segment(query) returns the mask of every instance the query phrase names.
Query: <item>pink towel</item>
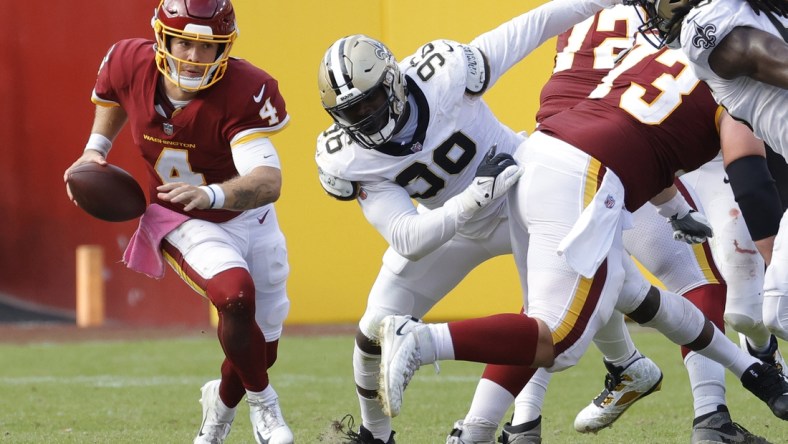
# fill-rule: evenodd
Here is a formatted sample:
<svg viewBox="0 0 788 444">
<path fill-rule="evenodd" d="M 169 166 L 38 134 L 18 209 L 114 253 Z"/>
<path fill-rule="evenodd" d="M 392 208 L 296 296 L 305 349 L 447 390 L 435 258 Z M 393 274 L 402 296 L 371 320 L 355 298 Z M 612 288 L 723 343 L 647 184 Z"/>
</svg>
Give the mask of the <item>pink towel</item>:
<svg viewBox="0 0 788 444">
<path fill-rule="evenodd" d="M 164 237 L 178 226 L 190 218 L 187 216 L 167 209 L 157 204 L 152 204 L 146 210 L 140 220 L 138 228 L 133 235 L 123 255 L 123 261 L 126 266 L 131 269 L 157 279 L 163 278 L 165 269 L 164 262 L 160 247 L 161 242 Z"/>
</svg>

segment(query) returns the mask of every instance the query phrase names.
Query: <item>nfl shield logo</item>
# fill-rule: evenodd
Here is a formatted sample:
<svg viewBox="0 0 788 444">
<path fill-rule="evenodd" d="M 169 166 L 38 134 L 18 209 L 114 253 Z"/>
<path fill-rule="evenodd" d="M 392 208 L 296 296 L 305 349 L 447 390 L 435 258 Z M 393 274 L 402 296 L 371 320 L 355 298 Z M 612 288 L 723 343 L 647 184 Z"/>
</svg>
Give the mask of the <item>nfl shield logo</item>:
<svg viewBox="0 0 788 444">
<path fill-rule="evenodd" d="M 411 150 L 413 153 L 420 152 L 422 149 L 423 148 L 421 143 L 420 142 L 416 142 L 411 146 Z"/>
<path fill-rule="evenodd" d="M 172 124 L 168 123 L 164 122 L 166 123 L 163 123 L 163 130 L 166 135 L 171 136 L 173 133 L 174 128 Z"/>
<path fill-rule="evenodd" d="M 606 198 L 604 202 L 605 207 L 609 209 L 613 208 L 615 204 L 615 200 L 613 196 L 609 194 Z"/>
</svg>

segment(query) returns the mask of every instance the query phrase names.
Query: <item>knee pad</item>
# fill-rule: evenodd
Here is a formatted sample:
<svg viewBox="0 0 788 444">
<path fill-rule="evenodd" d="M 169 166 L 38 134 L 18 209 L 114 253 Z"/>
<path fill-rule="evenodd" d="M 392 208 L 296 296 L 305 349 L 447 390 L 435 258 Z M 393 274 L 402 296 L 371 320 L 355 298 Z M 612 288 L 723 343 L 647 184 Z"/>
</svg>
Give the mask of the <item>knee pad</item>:
<svg viewBox="0 0 788 444">
<path fill-rule="evenodd" d="M 788 296 L 783 295 L 781 296 L 768 296 L 764 298 L 763 315 L 764 323 L 770 332 L 784 341 L 788 341 Z"/>
<path fill-rule="evenodd" d="M 217 274 L 208 281 L 206 287 L 206 295 L 216 308 L 220 316 L 222 315 L 239 316 L 248 316 L 253 317 L 255 308 L 255 287 L 251 277 L 248 271 L 242 268 L 231 268 Z"/>
<path fill-rule="evenodd" d="M 739 313 L 725 313 L 724 318 L 725 322 L 734 330 L 747 336 L 752 336 L 753 331 L 761 327 L 764 323 L 760 320 L 747 315 Z"/>
</svg>

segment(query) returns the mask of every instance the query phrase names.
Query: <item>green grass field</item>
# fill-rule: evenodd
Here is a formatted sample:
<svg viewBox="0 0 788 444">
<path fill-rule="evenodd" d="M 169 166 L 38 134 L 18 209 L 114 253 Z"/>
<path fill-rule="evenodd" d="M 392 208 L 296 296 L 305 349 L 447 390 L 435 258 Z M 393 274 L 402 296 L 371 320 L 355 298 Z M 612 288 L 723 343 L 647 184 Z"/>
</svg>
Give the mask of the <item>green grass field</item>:
<svg viewBox="0 0 788 444">
<path fill-rule="evenodd" d="M 189 338 L 67 343 L 42 343 L 22 345 L 0 344 L 0 443 L 191 443 L 201 418 L 198 390 L 205 380 L 216 378 L 222 355 L 216 340 L 209 334 Z M 677 348 L 652 330 L 635 330 L 632 335 L 640 348 L 661 366 L 665 375 L 662 390 L 633 406 L 612 428 L 595 435 L 580 435 L 572 429 L 573 416 L 600 391 L 604 375 L 598 352 L 592 348 L 579 365 L 553 377 L 543 415 L 544 444 L 591 443 L 689 443 L 693 412 L 688 380 Z M 272 381 L 281 398 L 282 407 L 298 443 L 338 442 L 320 439 L 330 428 L 330 423 L 350 413 L 359 418 L 351 367 L 352 335 L 311 336 L 285 335 L 281 344 L 279 361 L 272 371 Z M 464 416 L 482 368 L 478 363 L 443 362 L 441 374 L 436 376 L 431 365 L 420 370 L 406 392 L 402 414 L 393 421 L 398 444 L 442 444 L 454 421 Z M 729 374 L 728 402 L 735 421 L 778 444 L 788 442 L 788 425 L 774 417 L 765 405 L 751 395 Z M 253 443 L 247 408 L 242 404 L 227 443 Z"/>
</svg>

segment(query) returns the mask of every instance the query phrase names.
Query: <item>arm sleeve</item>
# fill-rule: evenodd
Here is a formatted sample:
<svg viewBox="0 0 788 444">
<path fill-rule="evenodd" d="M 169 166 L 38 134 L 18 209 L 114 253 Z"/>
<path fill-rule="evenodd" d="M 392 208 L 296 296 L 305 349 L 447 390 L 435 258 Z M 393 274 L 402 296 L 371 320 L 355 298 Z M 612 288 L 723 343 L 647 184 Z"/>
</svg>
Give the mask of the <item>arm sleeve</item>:
<svg viewBox="0 0 788 444">
<path fill-rule="evenodd" d="M 733 161 L 725 168 L 735 199 L 739 206 L 749 232 L 754 242 L 777 234 L 783 214 L 781 201 L 774 181 L 768 169 L 765 158 L 758 156 L 746 156 Z"/>
<path fill-rule="evenodd" d="M 455 236 L 457 224 L 463 220 L 459 203 L 455 198 L 449 199 L 444 206 L 424 213 L 418 213 L 410 197 L 403 188 L 388 182 L 382 182 L 373 184 L 361 184 L 365 196 L 357 198 L 366 219 L 371 223 L 397 253 L 410 260 L 417 260 L 433 251 Z"/>
<path fill-rule="evenodd" d="M 558 35 L 601 10 L 619 3 L 621 0 L 552 0 L 509 21 L 488 32 L 476 37 L 470 44 L 479 48 L 485 55 L 490 67 L 489 79 L 487 83 L 488 89 L 497 81 L 500 76 L 547 40 Z"/>
</svg>

